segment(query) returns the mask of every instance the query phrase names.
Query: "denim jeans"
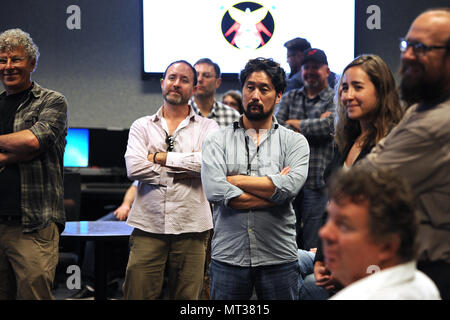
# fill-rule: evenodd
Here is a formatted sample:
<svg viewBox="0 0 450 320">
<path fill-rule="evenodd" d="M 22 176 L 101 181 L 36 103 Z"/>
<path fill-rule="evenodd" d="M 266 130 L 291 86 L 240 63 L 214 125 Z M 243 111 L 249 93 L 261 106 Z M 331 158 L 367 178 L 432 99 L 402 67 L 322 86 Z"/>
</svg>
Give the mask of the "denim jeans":
<svg viewBox="0 0 450 320">
<path fill-rule="evenodd" d="M 328 199 L 325 188 L 319 189 L 311 189 L 303 188 L 303 196 L 296 211 L 297 211 L 297 219 L 299 218 L 302 220 L 296 222 L 298 227 L 302 221 L 303 224 L 301 229 L 302 243 L 302 249 L 307 250 L 318 247 L 319 239 L 318 232 L 322 225 L 323 214 L 325 212 Z M 299 232 L 299 228 L 297 228 L 297 232 Z"/>
<path fill-rule="evenodd" d="M 214 260 L 211 260 L 210 269 L 210 291 L 212 300 L 249 300 L 255 290 L 258 299 L 267 300 L 298 300 L 298 290 L 299 266 L 298 261 L 284 264 L 254 267 L 243 267 L 235 266 Z"/>
<path fill-rule="evenodd" d="M 312 252 L 298 249 L 298 260 L 301 274 L 298 281 L 299 283 L 299 300 L 324 300 L 328 299 L 329 295 L 327 291 L 321 287 L 319 287 L 315 284 L 314 269 L 314 262 L 315 254 Z"/>
</svg>

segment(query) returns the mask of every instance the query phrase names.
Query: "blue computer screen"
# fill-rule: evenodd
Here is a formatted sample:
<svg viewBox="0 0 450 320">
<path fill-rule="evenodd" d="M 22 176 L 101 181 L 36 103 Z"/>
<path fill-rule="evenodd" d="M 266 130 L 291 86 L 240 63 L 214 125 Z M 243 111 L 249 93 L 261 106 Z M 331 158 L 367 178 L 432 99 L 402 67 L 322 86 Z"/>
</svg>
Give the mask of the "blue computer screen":
<svg viewBox="0 0 450 320">
<path fill-rule="evenodd" d="M 65 149 L 64 158 L 64 167 L 88 167 L 89 163 L 89 129 L 85 128 L 69 128 L 66 138 L 67 142 Z"/>
</svg>

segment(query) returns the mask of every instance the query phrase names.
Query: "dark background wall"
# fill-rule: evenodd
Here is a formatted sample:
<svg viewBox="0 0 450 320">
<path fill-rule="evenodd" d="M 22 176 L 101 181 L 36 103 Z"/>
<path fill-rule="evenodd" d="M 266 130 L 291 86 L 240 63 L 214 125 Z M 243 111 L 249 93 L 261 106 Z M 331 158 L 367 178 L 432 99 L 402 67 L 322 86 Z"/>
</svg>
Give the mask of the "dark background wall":
<svg viewBox="0 0 450 320">
<path fill-rule="evenodd" d="M 60 91 L 66 96 L 69 103 L 69 125 L 74 126 L 99 128 L 104 127 L 128 128 L 134 120 L 144 115 L 154 113 L 162 103 L 160 91 L 159 79 L 143 80 L 141 74 L 141 0 L 15 0 L 4 3 L 0 12 L 0 30 L 18 27 L 30 33 L 40 50 L 41 56 L 33 79 L 45 87 Z M 381 55 L 395 73 L 398 68 L 399 62 L 398 38 L 405 35 L 412 20 L 422 11 L 427 8 L 448 5 L 448 0 L 399 0 L 393 1 L 371 0 L 356 0 L 356 54 L 365 53 L 375 53 Z M 65 12 L 73 3 L 81 8 L 81 30 L 69 30 L 66 26 L 66 20 L 72 15 Z M 371 14 L 365 11 L 371 5 L 377 5 L 380 9 L 380 29 L 368 29 L 366 23 Z M 224 81 L 218 92 L 219 95 L 231 88 L 239 88 L 237 81 L 229 79 Z M 332 28 L 332 24 L 339 24 L 339 13 L 336 13 L 336 20 L 320 23 L 325 28 Z M 320 11 L 316 14 L 320 20 Z M 339 74 L 341 70 L 333 70 Z"/>
</svg>

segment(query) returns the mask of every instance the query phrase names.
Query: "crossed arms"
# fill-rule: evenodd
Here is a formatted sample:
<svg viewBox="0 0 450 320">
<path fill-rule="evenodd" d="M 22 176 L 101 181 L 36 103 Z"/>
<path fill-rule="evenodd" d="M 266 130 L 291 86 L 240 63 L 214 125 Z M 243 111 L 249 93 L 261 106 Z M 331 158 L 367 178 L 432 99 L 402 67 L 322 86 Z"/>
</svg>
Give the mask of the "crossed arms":
<svg viewBox="0 0 450 320">
<path fill-rule="evenodd" d="M 244 191 L 241 195 L 230 200 L 228 204 L 232 209 L 254 209 L 272 207 L 276 205 L 276 203 L 269 200 L 275 192 L 275 186 L 271 179 L 267 177 L 257 177 L 242 175 L 236 175 L 232 176 L 227 176 L 226 181 Z M 285 175 L 289 173 L 291 167 L 285 167 L 279 174 Z"/>
<path fill-rule="evenodd" d="M 32 160 L 39 152 L 40 148 L 40 144 L 37 138 L 29 129 L 3 135 L 0 135 L 0 165 L 2 166 L 8 164 Z"/>
<path fill-rule="evenodd" d="M 269 157 L 260 163 L 265 163 L 261 170 L 261 176 L 250 176 L 241 174 L 245 156 L 237 150 L 246 149 L 239 138 L 235 138 L 233 132 L 221 131 L 207 137 L 202 148 L 202 162 L 201 173 L 203 188 L 207 198 L 212 203 L 235 209 L 254 209 L 267 208 L 288 203 L 295 197 L 305 182 L 307 176 L 309 160 L 309 147 L 305 137 L 289 130 L 283 129 L 283 137 L 276 137 L 270 142 L 265 143 L 260 152 L 261 156 Z M 281 139 L 285 145 L 281 148 L 280 143 Z M 277 172 L 277 166 L 284 168 Z"/>
</svg>

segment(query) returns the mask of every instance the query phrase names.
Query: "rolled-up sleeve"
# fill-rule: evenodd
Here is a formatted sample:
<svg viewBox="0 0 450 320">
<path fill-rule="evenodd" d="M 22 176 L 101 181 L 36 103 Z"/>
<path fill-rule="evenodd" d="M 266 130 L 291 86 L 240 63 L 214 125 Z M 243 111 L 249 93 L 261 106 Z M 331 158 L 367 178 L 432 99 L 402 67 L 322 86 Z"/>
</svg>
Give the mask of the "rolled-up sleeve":
<svg viewBox="0 0 450 320">
<path fill-rule="evenodd" d="M 187 170 L 200 175 L 202 163 L 202 153 L 200 148 L 196 148 L 198 149 L 191 153 L 168 152 L 166 162 L 166 166 L 177 168 L 183 170 Z M 218 125 L 214 120 L 209 120 L 201 127 L 202 135 L 202 142 L 209 135 L 214 132 L 220 129 Z"/>
<path fill-rule="evenodd" d="M 67 120 L 67 103 L 65 97 L 58 93 L 50 91 L 43 99 L 42 103 L 43 105 L 36 121 L 29 129 L 36 137 L 40 145 L 40 149 L 44 151 L 54 146 L 55 144 L 61 136 L 65 135 Z M 28 119 L 24 119 L 25 123 Z"/>
<path fill-rule="evenodd" d="M 166 166 L 194 172 L 200 173 L 201 169 L 202 156 L 200 152 L 187 153 L 173 152 L 167 152 Z"/>
<path fill-rule="evenodd" d="M 201 175 L 203 187 L 208 201 L 218 205 L 223 205 L 227 206 L 230 200 L 243 194 L 243 191 L 239 188 L 226 181 L 227 173 L 227 167 L 225 159 L 224 149 L 221 142 L 220 131 L 219 134 L 212 134 L 207 137 L 203 144 L 202 151 L 202 160 Z"/>
<path fill-rule="evenodd" d="M 292 137 L 286 140 L 286 159 L 285 166 L 289 166 L 291 171 L 286 175 L 281 175 L 280 173 L 267 176 L 271 179 L 275 186 L 275 192 L 269 200 L 278 204 L 281 204 L 293 199 L 298 193 L 306 181 L 308 173 L 309 159 L 309 154 L 310 152 L 308 143 L 305 137 L 300 134 L 292 132 Z"/>
</svg>

